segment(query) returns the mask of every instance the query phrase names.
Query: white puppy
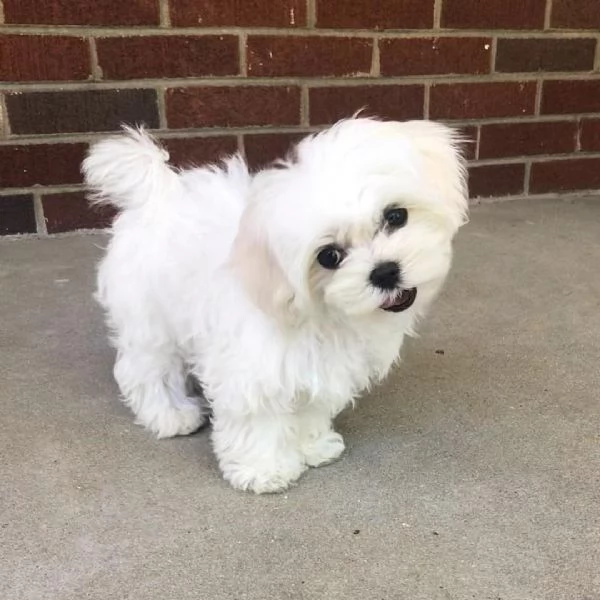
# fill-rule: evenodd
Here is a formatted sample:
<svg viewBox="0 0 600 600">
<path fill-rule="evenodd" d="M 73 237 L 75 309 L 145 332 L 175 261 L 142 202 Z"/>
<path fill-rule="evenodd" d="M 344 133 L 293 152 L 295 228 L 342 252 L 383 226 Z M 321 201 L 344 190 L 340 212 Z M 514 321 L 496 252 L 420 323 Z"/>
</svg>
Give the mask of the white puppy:
<svg viewBox="0 0 600 600">
<path fill-rule="evenodd" d="M 252 176 L 240 156 L 230 158 L 222 165 L 177 172 L 166 164 L 168 157 L 144 131 L 130 130 L 94 145 L 82 168 L 96 202 L 110 203 L 120 209 L 107 253 L 99 268 L 97 297 L 106 310 L 117 352 L 115 375 L 125 401 L 142 424 L 160 437 L 190 434 L 206 421 L 206 410 L 185 384 L 190 373 L 201 383 L 212 412 L 212 443 L 225 478 L 235 487 L 260 493 L 284 490 L 307 469 L 335 461 L 345 449 L 342 437 L 332 429 L 332 419 L 375 381 L 381 380 L 398 358 L 402 342 L 438 292 L 451 264 L 451 240 L 467 214 L 465 172 L 456 134 L 445 126 L 426 121 L 401 123 L 359 118 L 347 120 L 300 142 L 286 159 Z"/>
</svg>

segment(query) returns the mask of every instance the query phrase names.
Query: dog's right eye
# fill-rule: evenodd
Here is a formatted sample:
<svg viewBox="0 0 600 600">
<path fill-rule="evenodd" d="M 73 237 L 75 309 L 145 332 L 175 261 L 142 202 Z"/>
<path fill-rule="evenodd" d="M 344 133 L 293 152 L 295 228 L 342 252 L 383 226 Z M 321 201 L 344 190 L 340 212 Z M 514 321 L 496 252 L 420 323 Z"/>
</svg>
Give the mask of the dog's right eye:
<svg viewBox="0 0 600 600">
<path fill-rule="evenodd" d="M 333 270 L 338 268 L 345 256 L 343 250 L 337 246 L 331 245 L 321 249 L 317 255 L 317 261 L 325 269 Z"/>
</svg>

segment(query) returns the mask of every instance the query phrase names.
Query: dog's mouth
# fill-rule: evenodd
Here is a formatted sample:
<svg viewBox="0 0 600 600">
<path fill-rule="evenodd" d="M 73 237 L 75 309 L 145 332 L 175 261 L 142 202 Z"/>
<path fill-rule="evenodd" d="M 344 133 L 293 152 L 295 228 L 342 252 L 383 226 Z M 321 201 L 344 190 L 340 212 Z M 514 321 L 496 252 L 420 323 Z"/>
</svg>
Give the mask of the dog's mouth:
<svg viewBox="0 0 600 600">
<path fill-rule="evenodd" d="M 397 294 L 386 299 L 380 306 L 381 309 L 390 312 L 401 312 L 411 307 L 416 299 L 417 293 L 417 288 L 411 288 L 409 289 L 399 290 Z"/>
</svg>

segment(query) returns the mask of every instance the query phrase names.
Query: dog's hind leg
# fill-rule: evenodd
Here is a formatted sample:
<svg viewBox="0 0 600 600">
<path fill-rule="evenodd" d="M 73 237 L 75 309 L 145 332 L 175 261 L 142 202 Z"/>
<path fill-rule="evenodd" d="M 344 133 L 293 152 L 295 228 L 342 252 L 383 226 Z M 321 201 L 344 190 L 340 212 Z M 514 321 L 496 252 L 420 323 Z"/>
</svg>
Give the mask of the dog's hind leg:
<svg viewBox="0 0 600 600">
<path fill-rule="evenodd" d="M 203 425 L 207 418 L 205 411 L 200 407 L 196 399 L 186 393 L 186 376 L 183 362 L 174 348 L 169 345 L 159 345 L 151 348 L 148 344 L 119 344 L 114 372 L 116 380 L 121 390 L 125 404 L 129 406 L 136 416 L 136 422 L 144 426 L 155 434 L 159 438 L 171 437 L 193 433 Z"/>
</svg>

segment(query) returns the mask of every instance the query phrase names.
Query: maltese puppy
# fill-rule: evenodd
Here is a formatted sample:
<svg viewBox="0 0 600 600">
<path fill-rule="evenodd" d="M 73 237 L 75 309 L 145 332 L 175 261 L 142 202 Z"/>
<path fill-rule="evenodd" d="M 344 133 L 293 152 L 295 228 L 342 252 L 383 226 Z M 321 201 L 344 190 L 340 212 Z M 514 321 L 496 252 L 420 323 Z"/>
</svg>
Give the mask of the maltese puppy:
<svg viewBox="0 0 600 600">
<path fill-rule="evenodd" d="M 144 130 L 125 129 L 123 134 L 94 144 L 82 168 L 94 202 L 111 204 L 119 208 L 108 250 L 99 267 L 97 298 L 104 308 L 117 352 L 114 373 L 124 399 L 140 423 L 160 438 L 189 434 L 199 429 L 211 413 L 213 446 L 224 477 L 236 488 L 261 493 L 283 491 L 309 468 L 331 463 L 345 451 L 343 437 L 332 428 L 333 418 L 373 383 L 381 380 L 398 359 L 400 348 L 440 289 L 451 265 L 451 241 L 468 214 L 465 170 L 455 131 L 427 120 L 401 123 L 354 117 L 299 142 L 285 159 L 253 175 L 239 155 L 214 166 L 178 171 L 167 165 L 168 155 Z M 187 378 L 200 382 L 203 392 L 194 394 Z"/>
</svg>

